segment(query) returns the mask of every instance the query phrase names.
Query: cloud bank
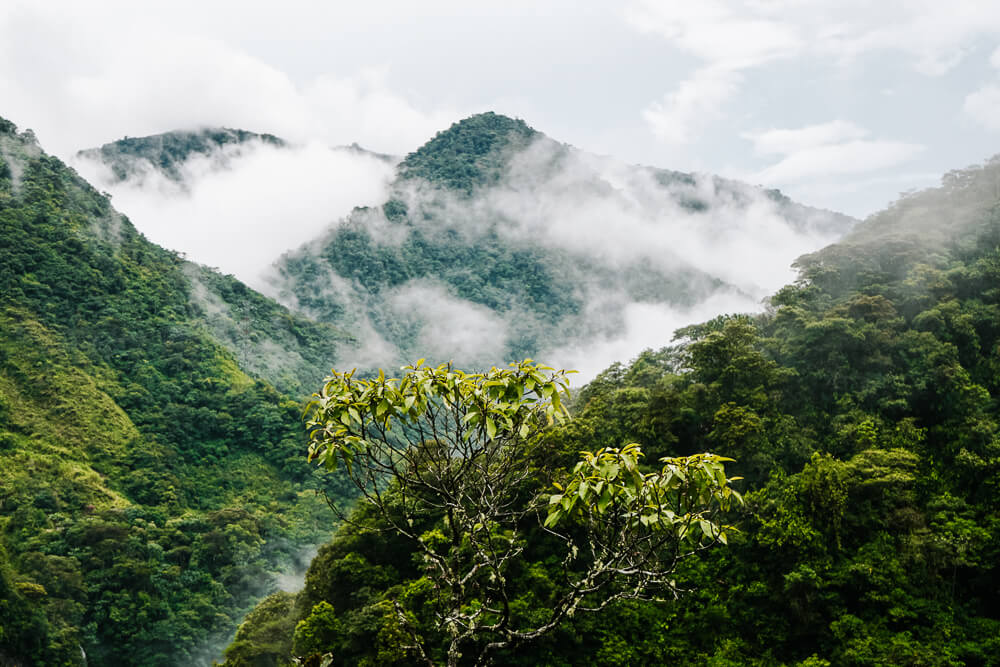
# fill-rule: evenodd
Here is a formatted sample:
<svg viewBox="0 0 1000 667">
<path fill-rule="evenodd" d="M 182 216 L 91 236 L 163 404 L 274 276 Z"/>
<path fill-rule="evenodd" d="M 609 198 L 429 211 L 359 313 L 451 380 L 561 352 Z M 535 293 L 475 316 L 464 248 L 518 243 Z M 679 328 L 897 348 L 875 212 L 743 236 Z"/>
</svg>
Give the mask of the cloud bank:
<svg viewBox="0 0 1000 667">
<path fill-rule="evenodd" d="M 125 181 L 116 181 L 104 163 L 79 157 L 71 161 L 74 167 L 97 187 L 112 194 L 114 206 L 129 217 L 139 230 L 156 244 L 185 253 L 188 259 L 217 268 L 260 290 L 267 287 L 260 276 L 282 252 L 318 236 L 331 222 L 348 214 L 354 206 L 378 203 L 385 199 L 386 185 L 394 170 L 392 163 L 352 149 L 333 149 L 316 142 L 286 148 L 255 141 L 237 146 L 228 145 L 209 155 L 195 154 L 181 165 L 182 183 L 175 183 L 150 165 Z"/>
<path fill-rule="evenodd" d="M 225 29 L 271 15 L 271 27 L 277 31 L 275 9 L 239 5 L 234 12 L 194 2 L 186 14 L 181 3 L 169 11 L 151 5 L 149 15 L 121 3 L 87 4 L 67 2 L 33 3 L 14 0 L 0 16 L 0 90 L 4 90 L 4 114 L 22 126 L 35 128 L 49 150 L 64 157 L 85 146 L 98 145 L 125 135 L 145 136 L 177 128 L 200 126 L 226 126 L 271 133 L 299 143 L 318 141 L 333 145 L 357 142 L 379 152 L 400 153 L 418 144 L 462 112 L 447 105 L 427 109 L 388 85 L 387 66 L 376 64 L 346 72 L 328 70 L 293 79 L 287 71 L 250 53 L 235 40 L 218 37 Z M 337 11 L 320 12 L 323 21 L 339 19 Z"/>
<path fill-rule="evenodd" d="M 388 253 L 378 266 L 435 261 L 418 249 L 437 245 L 456 260 L 439 274 L 418 276 L 388 289 L 379 282 L 370 286 L 334 273 L 322 257 L 338 246 L 338 225 L 291 256 L 327 266 L 329 273 L 309 271 L 308 285 L 294 272 L 276 280 L 276 290 L 294 308 L 304 304 L 288 296 L 295 293 L 337 304 L 338 324 L 358 333 L 358 344 L 341 350 L 341 361 L 346 368 L 392 367 L 419 357 L 477 367 L 507 363 L 511 344 L 529 340 L 538 358 L 582 371 L 581 383 L 612 363 L 669 343 L 674 329 L 724 313 L 758 311 L 764 297 L 796 277 L 790 265 L 795 258 L 838 239 L 849 228 L 849 219 L 791 203 L 772 192 L 707 175 L 692 175 L 624 164 L 611 158 L 592 155 L 543 138 L 508 159 L 502 181 L 465 198 L 417 180 L 394 184 L 391 196 L 404 202 L 409 215 L 407 224 L 388 221 L 380 210 L 356 213 L 348 223 L 354 234 L 366 234 L 372 246 Z M 469 292 L 501 304 L 494 310 L 460 295 L 468 282 L 479 285 L 484 275 L 504 275 L 471 248 L 488 249 L 486 255 L 507 263 L 520 252 L 539 258 L 544 273 L 522 276 L 508 288 L 503 283 L 485 284 Z M 544 281 L 578 304 L 569 314 L 547 303 L 543 308 L 520 292 L 521 285 Z M 406 246 L 409 237 L 419 233 L 420 246 Z"/>
</svg>

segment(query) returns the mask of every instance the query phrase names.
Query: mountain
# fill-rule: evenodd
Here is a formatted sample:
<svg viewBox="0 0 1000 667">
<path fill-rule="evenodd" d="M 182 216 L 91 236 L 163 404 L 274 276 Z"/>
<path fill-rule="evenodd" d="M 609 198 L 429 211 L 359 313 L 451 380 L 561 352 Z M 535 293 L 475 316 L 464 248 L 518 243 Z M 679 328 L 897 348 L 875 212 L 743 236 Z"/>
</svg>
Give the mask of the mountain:
<svg viewBox="0 0 1000 667">
<path fill-rule="evenodd" d="M 545 435 L 544 459 L 528 468 L 547 484 L 576 462 L 580 452 L 638 442 L 649 461 L 707 451 L 733 458 L 726 471 L 743 476 L 745 508 L 731 517 L 738 527 L 727 542 L 687 560 L 675 571 L 679 599 L 618 602 L 590 615 L 581 608 L 560 628 L 541 638 L 503 649 L 505 627 L 536 627 L 545 621 L 569 578 L 545 529 L 527 526 L 521 561 L 496 574 L 511 582 L 501 611 L 483 608 L 467 647 L 470 654 L 499 637 L 495 665 L 635 664 L 736 665 L 996 665 L 1000 654 L 1000 232 L 1000 157 L 981 165 L 947 174 L 939 188 L 912 193 L 860 224 L 840 241 L 798 259 L 798 280 L 777 290 L 759 316 L 725 315 L 676 331 L 672 344 L 609 367 L 575 395 L 573 419 Z M 271 595 L 250 614 L 227 652 L 227 665 L 321 664 L 328 658 L 346 664 L 443 664 L 447 621 L 439 616 L 432 562 L 393 522 L 362 504 L 312 562 L 301 593 Z M 419 541 L 450 555 L 447 501 L 429 499 Z"/>
<path fill-rule="evenodd" d="M 286 305 L 320 321 L 335 322 L 356 332 L 361 345 L 345 347 L 340 355 L 350 364 L 368 368 L 423 357 L 477 367 L 535 355 L 564 365 L 596 371 L 620 354 L 633 355 L 647 345 L 651 331 L 671 328 L 726 310 L 756 310 L 759 299 L 791 277 L 787 267 L 796 256 L 841 237 L 856 221 L 845 216 L 796 204 L 780 193 L 714 177 L 623 164 L 558 143 L 519 120 L 487 112 L 458 122 L 403 159 L 382 206 L 358 208 L 310 243 L 281 257 L 275 268 L 269 289 Z"/>
<path fill-rule="evenodd" d="M 192 130 L 178 130 L 142 137 L 125 137 L 98 147 L 79 150 L 75 155 L 74 164 L 88 163 L 102 170 L 98 183 L 105 186 L 127 182 L 140 187 L 148 177 L 155 174 L 186 190 L 191 188 L 192 164 L 205 161 L 213 171 L 232 169 L 236 161 L 261 147 L 292 148 L 291 144 L 274 135 L 221 127 Z M 388 163 L 394 163 L 398 160 L 393 156 L 368 150 L 355 143 L 350 145 L 331 147 L 331 151 L 369 157 Z"/>
<path fill-rule="evenodd" d="M 223 168 L 247 150 L 261 144 L 277 147 L 286 147 L 286 142 L 270 134 L 259 134 L 243 130 L 226 128 L 205 128 L 194 131 L 175 131 L 139 138 L 126 138 L 94 148 L 81 150 L 75 155 L 79 159 L 100 163 L 109 169 L 109 182 L 140 181 L 150 174 L 155 173 L 181 186 L 185 186 L 184 166 L 186 162 L 196 158 L 208 159 L 215 168 Z"/>
<path fill-rule="evenodd" d="M 128 216 L 150 240 L 181 252 L 196 262 L 217 268 L 258 289 L 266 285 L 259 276 L 281 252 L 311 239 L 358 204 L 381 202 L 398 159 L 353 145 L 332 147 L 320 142 L 293 143 L 269 135 L 224 128 L 214 128 L 195 131 L 175 131 L 149 137 L 127 138 L 76 153 L 69 162 L 84 178 L 114 198 L 116 208 Z"/>
<path fill-rule="evenodd" d="M 350 338 L 341 330 L 304 319 L 241 284 L 147 241 L 101 194 L 8 121 L 0 119 L 0 592 L 0 663 L 160 665 L 208 663 L 253 599 L 274 589 L 277 574 L 295 567 L 304 549 L 328 535 L 333 518 L 315 492 L 322 489 L 338 498 L 337 481 L 318 479 L 304 461 L 300 398 L 313 389 L 336 359 L 334 348 Z"/>
</svg>

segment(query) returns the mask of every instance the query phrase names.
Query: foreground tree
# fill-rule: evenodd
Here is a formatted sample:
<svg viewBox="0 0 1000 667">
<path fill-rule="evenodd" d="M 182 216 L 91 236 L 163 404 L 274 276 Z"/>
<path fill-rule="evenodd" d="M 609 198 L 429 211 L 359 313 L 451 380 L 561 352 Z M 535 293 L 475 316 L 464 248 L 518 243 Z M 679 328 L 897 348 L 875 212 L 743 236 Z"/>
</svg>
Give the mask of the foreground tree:
<svg viewBox="0 0 1000 667">
<path fill-rule="evenodd" d="M 544 430 L 569 416 L 562 403 L 568 384 L 566 373 L 525 361 L 481 374 L 467 374 L 448 365 L 429 367 L 420 360 L 400 378 L 355 379 L 352 373 L 334 373 L 309 407 L 310 457 L 333 469 L 340 465 L 385 526 L 411 541 L 424 564 L 430 587 L 423 609 L 411 609 L 399 600 L 392 601 L 404 647 L 429 664 L 488 664 L 497 651 L 538 638 L 575 613 L 600 610 L 617 600 L 674 597 L 680 590 L 671 576 L 680 560 L 725 540 L 728 527 L 720 523 L 720 514 L 742 500 L 725 474 L 724 458 L 708 454 L 660 459 L 660 468 L 645 472 L 638 444 L 584 453 L 571 472 L 559 471 L 546 458 Z M 563 582 L 545 618 L 531 623 L 513 611 L 511 571 L 524 553 L 528 531 L 540 532 L 561 550 Z M 422 630 L 417 617 L 431 608 L 437 631 Z"/>
</svg>

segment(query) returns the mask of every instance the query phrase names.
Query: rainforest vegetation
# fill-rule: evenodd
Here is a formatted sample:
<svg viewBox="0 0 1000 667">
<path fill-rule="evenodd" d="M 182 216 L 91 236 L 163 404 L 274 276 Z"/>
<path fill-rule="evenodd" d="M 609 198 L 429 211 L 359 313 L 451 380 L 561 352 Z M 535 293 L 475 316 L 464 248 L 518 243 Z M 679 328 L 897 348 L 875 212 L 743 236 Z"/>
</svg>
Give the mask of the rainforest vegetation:
<svg viewBox="0 0 1000 667">
<path fill-rule="evenodd" d="M 304 546 L 327 537 L 333 518 L 311 490 L 332 482 L 317 479 L 302 456 L 300 393 L 282 394 L 262 375 L 250 376 L 239 367 L 241 348 L 284 345 L 293 363 L 269 369 L 278 385 L 293 366 L 301 376 L 283 386 L 292 391 L 312 375 L 317 383 L 323 374 L 307 360 L 330 359 L 330 344 L 344 336 L 337 330 L 296 317 L 233 280 L 190 265 L 177 255 L 149 243 L 93 189 L 6 120 L 0 126 L 0 583 L 0 664 L 49 665 L 88 664 L 176 665 L 210 661 L 254 599 L 273 590 L 277 571 L 294 567 Z"/>
<path fill-rule="evenodd" d="M 740 226 L 727 216 L 750 217 L 749 209 L 764 210 L 776 227 L 840 236 L 856 221 L 846 216 L 795 204 L 779 193 L 717 178 L 634 166 L 623 167 L 625 185 L 602 171 L 598 156 L 587 156 L 531 128 L 524 121 L 490 112 L 471 116 L 442 131 L 403 160 L 382 206 L 358 208 L 308 245 L 285 254 L 278 263 L 277 285 L 287 300 L 315 319 L 352 330 L 368 324 L 399 352 L 397 366 L 420 357 L 479 368 L 538 355 L 557 346 L 613 336 L 626 327 L 625 307 L 633 303 L 690 308 L 715 294 L 731 294 L 739 288 L 679 251 L 667 247 L 655 258 L 642 253 L 623 259 L 618 252 L 576 243 L 597 228 L 610 235 L 616 215 L 648 233 L 655 228 L 663 241 L 671 234 L 690 235 L 685 219 L 696 228 L 720 225 L 719 235 Z M 460 308 L 493 322 L 490 338 L 502 341 L 500 346 L 435 346 L 421 334 L 427 322 Z M 571 238 L 551 234 L 554 218 L 562 219 Z M 573 222 L 593 208 L 606 216 Z M 642 242 L 610 244 L 619 251 Z"/>
<path fill-rule="evenodd" d="M 483 411 L 467 400 L 459 419 L 506 472 L 501 485 L 462 475 L 463 493 L 489 488 L 514 515 L 464 525 L 443 512 L 438 495 L 404 489 L 414 474 L 454 480 L 457 451 L 400 439 L 443 402 L 400 390 L 383 403 L 388 377 L 325 375 L 351 336 L 334 299 L 314 288 L 315 306 L 332 314 L 325 325 L 294 314 L 238 283 L 147 242 L 110 202 L 6 120 L 0 125 L 0 665 L 190 665 L 221 659 L 232 666 L 473 664 L 481 657 L 503 665 L 995 665 L 1000 647 L 1000 161 L 946 175 L 940 188 L 906 195 L 834 245 L 798 260 L 799 280 L 773 294 L 763 315 L 728 315 L 663 335 L 663 347 L 611 366 L 560 404 L 554 389 L 534 398 L 544 413 L 524 416 L 529 361 L 493 372 L 413 365 L 435 387 L 475 386 L 496 402 Z M 533 308 L 505 313 L 575 313 L 577 293 L 560 289 L 560 255 L 488 242 L 476 256 L 454 235 L 410 236 L 407 244 L 374 246 L 363 221 L 413 226 L 423 219 L 400 197 L 377 210 L 359 211 L 336 232 L 356 261 L 337 256 L 332 245 L 286 258 L 303 298 L 332 265 L 346 275 L 361 265 L 372 295 L 404 280 L 440 272 L 471 300 L 482 304 L 509 288 Z M 631 497 L 642 497 L 642 480 L 674 486 L 686 462 L 703 462 L 744 500 L 711 506 L 689 539 L 707 535 L 712 547 L 673 561 L 632 595 L 611 596 L 600 612 L 583 613 L 603 600 L 584 596 L 568 606 L 593 563 L 584 548 L 625 504 L 603 494 L 613 470 L 634 467 Z M 491 182 L 501 135 L 538 139 L 509 119 L 485 115 L 409 158 L 402 181 L 446 178 L 449 196 L 465 197 Z M 391 461 L 399 472 L 358 478 L 366 450 L 354 449 L 363 417 L 418 416 L 379 440 L 394 456 L 369 458 L 369 472 Z M 279 592 L 275 575 L 292 570 L 308 545 L 322 544 L 299 593 Z M 465 589 L 448 580 L 476 561 L 476 547 L 499 555 L 494 579 L 473 577 Z M 559 327 L 528 328 L 513 346 L 528 355 Z M 636 268 L 621 279 L 638 289 L 660 289 L 662 276 Z M 443 237 L 483 271 L 452 265 L 436 245 Z M 313 446 L 311 462 L 302 401 L 315 390 L 319 401 L 308 415 Z M 640 520 L 633 535 L 646 540 L 652 514 L 645 503 Z M 454 642 L 482 619 L 494 633 Z"/>
<path fill-rule="evenodd" d="M 946 175 L 943 187 L 907 196 L 869 220 L 841 243 L 799 260 L 800 280 L 775 294 L 763 316 L 726 316 L 678 331 L 673 344 L 609 368 L 574 396 L 571 420 L 544 433 L 546 466 L 573 467 L 579 452 L 638 443 L 652 464 L 657 458 L 710 451 L 737 459 L 726 470 L 742 476 L 746 507 L 731 518 L 737 527 L 728 544 L 677 564 L 677 601 L 621 601 L 598 615 L 576 615 L 547 635 L 495 654 L 496 664 L 913 665 L 993 665 L 1000 654 L 1000 554 L 998 397 L 1000 376 L 1000 162 Z M 435 587 L 410 544 L 371 503 L 362 503 L 312 563 L 302 593 L 271 596 L 248 617 L 227 653 L 229 665 L 289 664 L 294 655 L 319 665 L 327 655 L 338 665 L 426 664 L 413 647 L 413 633 L 445 644 L 434 616 Z M 527 619 L 542 620 L 565 589 L 564 571 L 542 526 L 536 525 L 524 538 L 524 560 L 512 573 L 511 606 Z M 425 527 L 448 530 L 440 520 Z"/>
</svg>

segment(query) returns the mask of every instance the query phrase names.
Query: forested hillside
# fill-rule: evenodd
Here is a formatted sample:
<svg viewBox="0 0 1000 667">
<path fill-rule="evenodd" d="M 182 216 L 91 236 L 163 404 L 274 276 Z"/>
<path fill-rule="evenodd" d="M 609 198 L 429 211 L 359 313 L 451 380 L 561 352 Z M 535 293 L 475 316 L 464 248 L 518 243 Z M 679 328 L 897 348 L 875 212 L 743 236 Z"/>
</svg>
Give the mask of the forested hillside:
<svg viewBox="0 0 1000 667">
<path fill-rule="evenodd" d="M 274 590 L 274 575 L 294 568 L 304 548 L 328 535 L 333 518 L 313 491 L 323 485 L 336 495 L 332 480 L 317 480 L 302 458 L 301 398 L 335 362 L 332 349 L 345 333 L 294 315 L 231 278 L 194 265 L 148 241 L 95 190 L 8 121 L 0 120 L 0 633 L 0 663 L 7 665 L 176 665 L 210 661 L 255 598 Z"/>
<path fill-rule="evenodd" d="M 110 181 L 140 180 L 153 171 L 173 182 L 184 185 L 184 163 L 195 157 L 213 160 L 224 166 L 231 158 L 238 157 L 245 144 L 260 143 L 280 147 L 287 145 L 282 139 L 269 134 L 258 134 L 244 130 L 225 128 L 206 128 L 196 131 L 177 131 L 143 137 L 129 137 L 94 148 L 85 149 L 78 152 L 76 158 L 102 163 L 110 171 Z"/>
<path fill-rule="evenodd" d="M 391 366 L 419 357 L 480 367 L 525 356 L 551 355 L 562 348 L 592 345 L 627 335 L 638 335 L 635 313 L 652 312 L 675 319 L 714 300 L 725 302 L 728 307 L 752 310 L 766 293 L 761 282 L 773 282 L 773 256 L 779 257 L 778 275 L 796 255 L 841 237 L 854 223 L 852 218 L 795 204 L 779 193 L 713 177 L 619 164 L 558 143 L 519 120 L 486 112 L 456 123 L 404 158 L 384 206 L 359 209 L 331 226 L 325 235 L 280 258 L 273 289 L 286 304 L 321 321 L 338 323 L 356 332 L 361 344 L 344 347 L 345 362 L 367 368 Z"/>
<path fill-rule="evenodd" d="M 709 450 L 736 459 L 730 470 L 743 475 L 747 504 L 728 546 L 686 561 L 677 572 L 677 585 L 691 590 L 676 601 L 620 603 L 597 615 L 578 615 L 547 637 L 497 655 L 497 665 L 648 664 L 735 665 L 994 665 L 1000 663 L 1000 311 L 1000 161 L 946 175 L 942 187 L 909 195 L 869 219 L 843 241 L 799 260 L 800 279 L 771 296 L 769 311 L 757 317 L 725 316 L 679 331 L 672 345 L 609 368 L 576 395 L 573 421 L 548 432 L 546 465 L 556 468 L 575 462 L 578 451 L 638 442 L 651 460 Z M 407 640 L 414 632 L 436 637 L 432 609 L 426 604 L 432 584 L 406 541 L 363 505 L 314 560 L 301 594 L 271 596 L 248 617 L 227 653 L 229 665 L 285 665 L 298 655 L 317 665 L 325 653 L 337 664 L 424 664 Z M 518 584 L 511 606 L 523 615 L 544 614 L 563 581 L 560 562 L 551 558 L 546 534 L 538 527 L 525 543 L 529 562 L 510 575 Z"/>
</svg>

